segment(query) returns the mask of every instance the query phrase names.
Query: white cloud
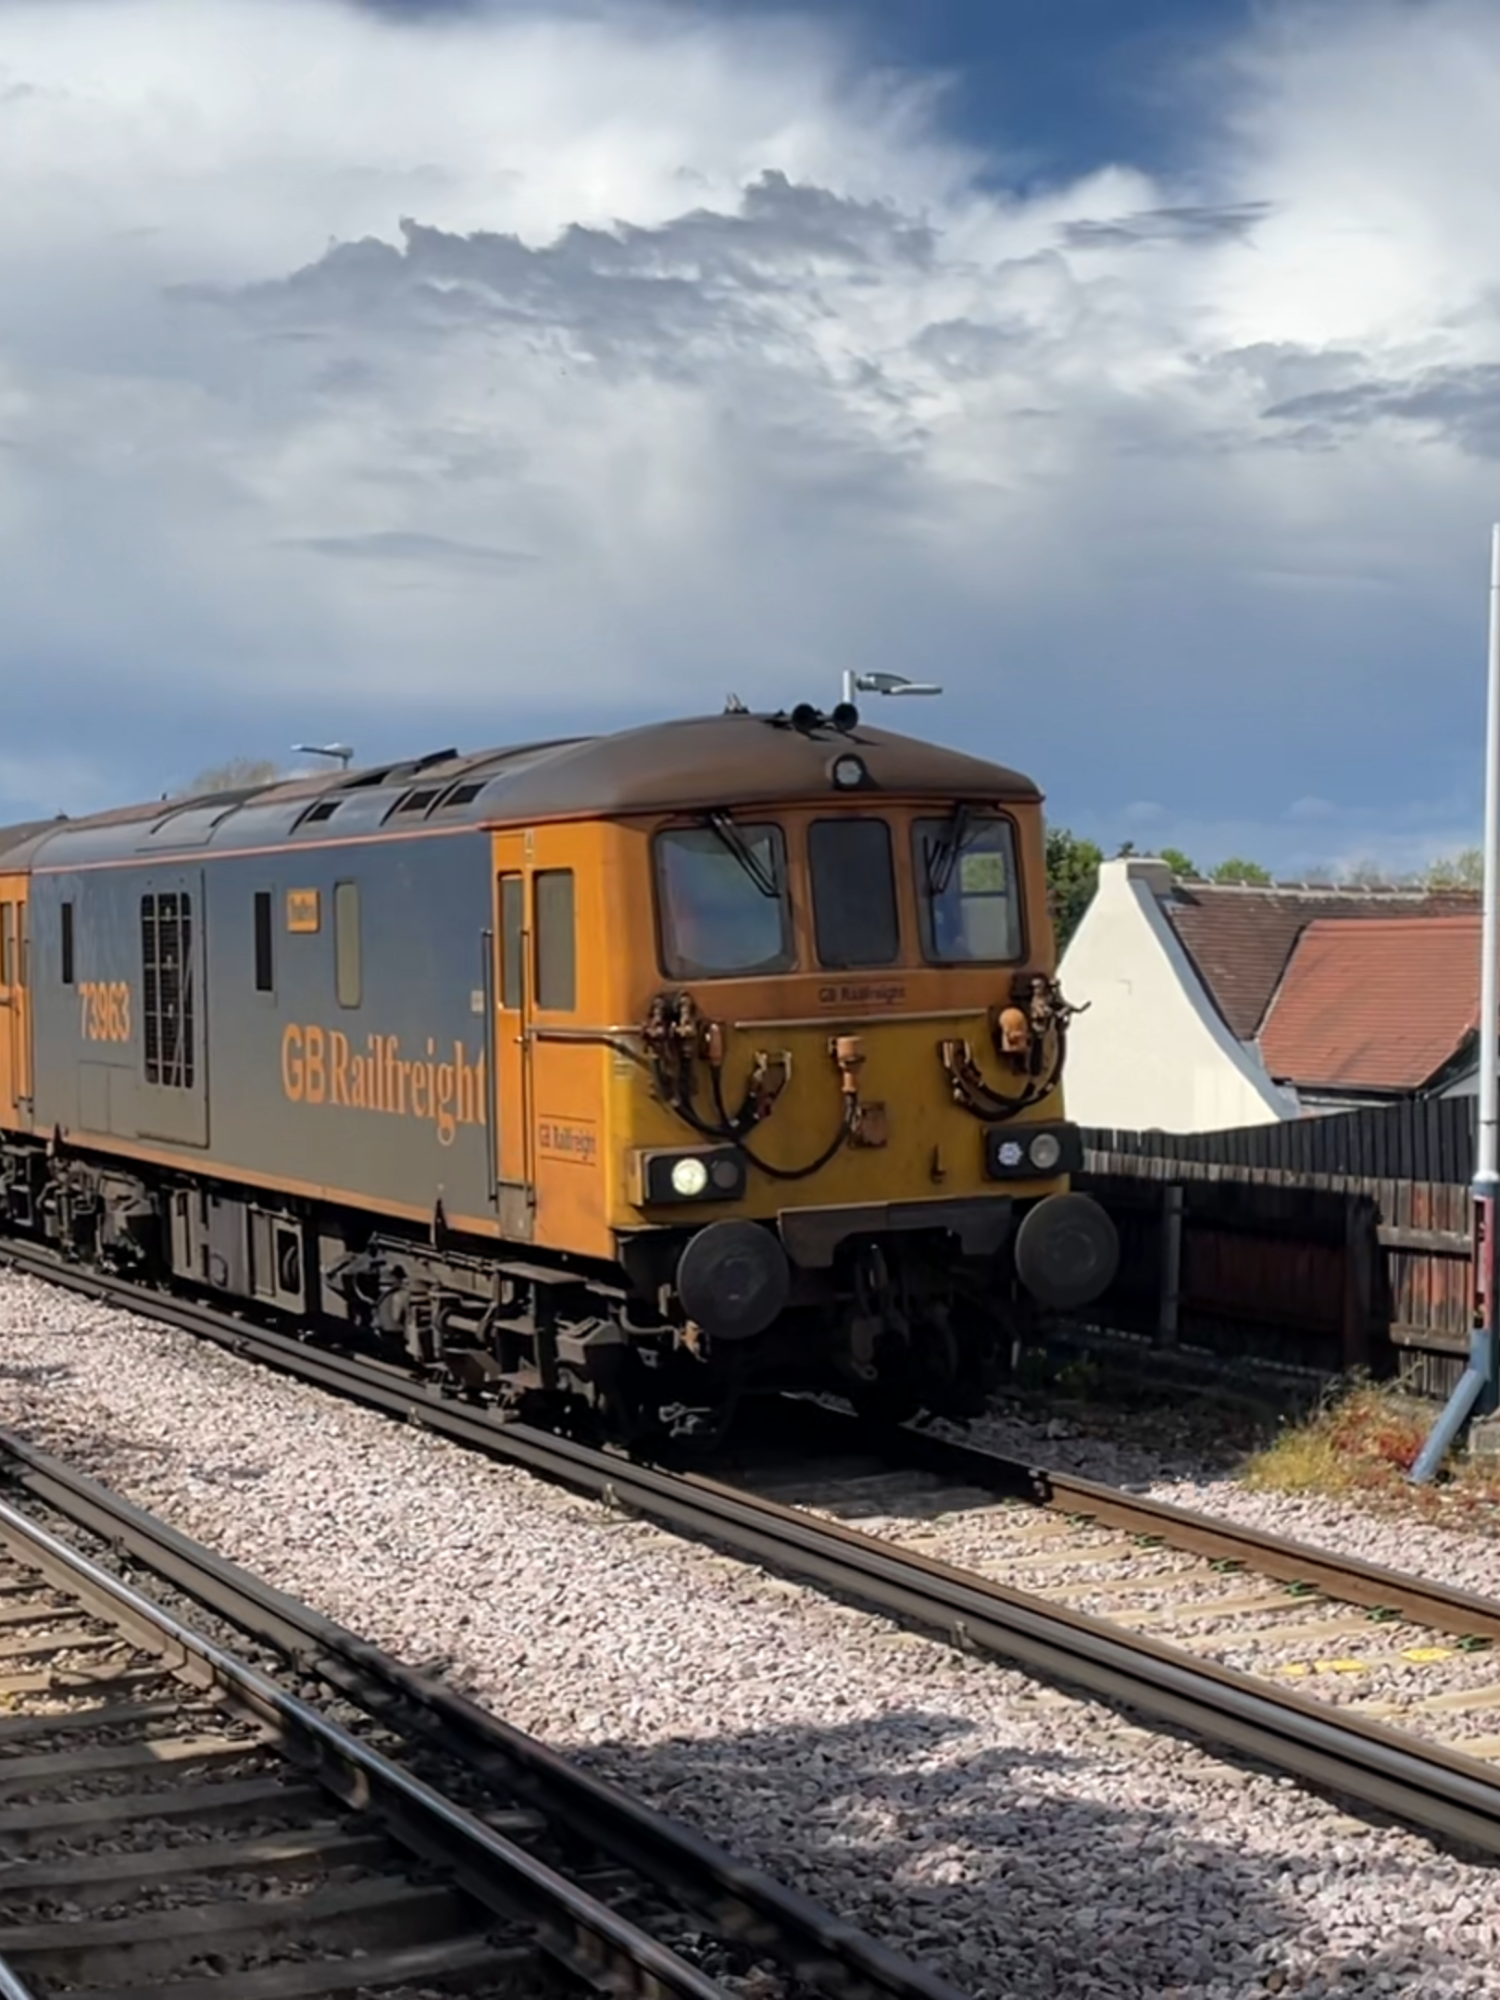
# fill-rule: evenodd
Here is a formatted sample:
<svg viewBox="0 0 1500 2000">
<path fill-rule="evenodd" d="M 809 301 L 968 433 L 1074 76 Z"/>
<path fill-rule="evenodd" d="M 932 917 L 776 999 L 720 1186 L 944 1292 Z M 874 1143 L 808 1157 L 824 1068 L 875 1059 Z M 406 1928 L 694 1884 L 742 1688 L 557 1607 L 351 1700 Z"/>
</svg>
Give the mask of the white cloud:
<svg viewBox="0 0 1500 2000">
<path fill-rule="evenodd" d="M 1500 252 L 1484 228 L 1500 18 L 1466 4 L 1275 15 L 1201 83 L 1225 96 L 1225 125 L 1196 173 L 1168 186 L 1126 164 L 1020 199 L 984 192 L 927 85 L 874 78 L 831 30 L 615 8 L 606 17 L 514 9 L 406 26 L 319 0 L 9 0 L 0 66 L 0 177 L 27 194 L 0 213 L 0 559 L 7 581 L 0 669 L 45 671 L 26 726 L 39 741 L 63 702 L 129 791 L 155 783 L 149 732 L 170 727 L 173 765 L 281 743 L 313 707 L 363 748 L 464 719 L 466 740 L 505 738 L 534 719 L 835 692 L 843 666 L 918 668 L 950 689 L 921 722 L 1035 768 L 1060 804 L 1207 789 L 1262 851 L 1307 838 L 1283 817 L 1299 793 L 1347 809 L 1450 789 L 1457 717 L 1468 713 L 1500 420 Z M 257 742 L 208 740 L 216 717 L 261 728 Z"/>
</svg>

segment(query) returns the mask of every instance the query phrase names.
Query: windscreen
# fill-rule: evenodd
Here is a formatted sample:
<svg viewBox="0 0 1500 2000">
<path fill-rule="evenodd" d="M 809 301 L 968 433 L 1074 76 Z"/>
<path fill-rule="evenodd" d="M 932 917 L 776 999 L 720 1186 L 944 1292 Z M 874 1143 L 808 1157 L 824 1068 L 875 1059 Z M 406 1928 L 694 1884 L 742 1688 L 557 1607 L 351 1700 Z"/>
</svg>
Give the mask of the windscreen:
<svg viewBox="0 0 1500 2000">
<path fill-rule="evenodd" d="M 780 829 L 772 825 L 747 826 L 722 820 L 715 824 L 664 831 L 655 842 L 663 961 L 670 975 L 685 978 L 749 976 L 787 971 L 794 962 L 784 843 Z"/>
<path fill-rule="evenodd" d="M 808 855 L 812 886 L 814 924 L 819 961 L 824 967 L 840 969 L 891 965 L 900 957 L 900 937 L 890 830 L 885 821 L 860 816 L 815 821 L 809 829 Z"/>
<path fill-rule="evenodd" d="M 946 819 L 920 819 L 914 825 L 914 861 L 923 925 L 923 949 L 928 959 L 939 963 L 1008 962 L 1022 956 L 1021 916 L 1012 825 L 1004 818 L 958 813 Z"/>
</svg>

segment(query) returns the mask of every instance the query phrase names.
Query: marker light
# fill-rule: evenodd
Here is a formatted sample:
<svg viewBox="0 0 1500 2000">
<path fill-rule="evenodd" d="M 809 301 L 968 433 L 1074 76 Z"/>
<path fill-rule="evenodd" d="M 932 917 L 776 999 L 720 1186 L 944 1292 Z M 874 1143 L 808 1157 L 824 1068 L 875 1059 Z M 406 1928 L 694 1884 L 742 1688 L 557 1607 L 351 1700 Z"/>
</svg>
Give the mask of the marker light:
<svg viewBox="0 0 1500 2000">
<path fill-rule="evenodd" d="M 1081 1172 L 1083 1165 L 1083 1148 L 1078 1127 L 1067 1124 L 1037 1128 L 1029 1127 L 987 1128 L 982 1139 L 984 1170 L 990 1180 L 1016 1180 Z"/>
</svg>

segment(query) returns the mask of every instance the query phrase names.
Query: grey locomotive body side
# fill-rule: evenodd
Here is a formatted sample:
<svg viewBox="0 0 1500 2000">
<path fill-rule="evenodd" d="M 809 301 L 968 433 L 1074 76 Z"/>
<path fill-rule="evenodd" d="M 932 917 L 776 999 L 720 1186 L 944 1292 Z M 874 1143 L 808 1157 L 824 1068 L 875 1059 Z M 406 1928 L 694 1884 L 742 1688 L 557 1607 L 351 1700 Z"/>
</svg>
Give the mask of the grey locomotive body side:
<svg viewBox="0 0 1500 2000">
<path fill-rule="evenodd" d="M 233 1181 L 392 1212 L 483 1222 L 493 1215 L 493 1062 L 484 939 L 490 920 L 490 839 L 479 829 L 423 838 L 391 837 L 322 846 L 289 842 L 244 853 L 84 856 L 71 868 L 67 835 L 58 837 L 33 878 L 31 961 L 35 1020 L 34 1114 L 37 1131 Z M 122 847 L 139 842 L 139 828 L 110 829 Z"/>
</svg>

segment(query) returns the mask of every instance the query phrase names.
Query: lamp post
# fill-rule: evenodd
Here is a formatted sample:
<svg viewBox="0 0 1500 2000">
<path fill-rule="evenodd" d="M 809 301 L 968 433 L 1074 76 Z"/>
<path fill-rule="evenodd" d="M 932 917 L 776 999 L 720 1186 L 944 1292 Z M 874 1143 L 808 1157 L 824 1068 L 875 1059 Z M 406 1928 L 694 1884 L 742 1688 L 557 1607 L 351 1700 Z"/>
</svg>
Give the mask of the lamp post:
<svg viewBox="0 0 1500 2000">
<path fill-rule="evenodd" d="M 940 685 L 914 681 L 898 674 L 879 672 L 860 674 L 850 669 L 843 672 L 843 702 L 854 705 L 857 692 L 872 693 L 887 696 L 935 696 L 944 693 Z"/>
<path fill-rule="evenodd" d="M 1500 1344 L 1496 1323 L 1500 1258 L 1496 1229 L 1500 1174 L 1500 1001 L 1497 953 L 1500 949 L 1500 526 L 1492 528 L 1485 785 L 1484 866 L 1480 983 L 1477 1158 L 1473 1185 L 1475 1292 L 1470 1352 L 1466 1369 L 1411 1469 L 1411 1482 L 1423 1485 L 1432 1478 L 1473 1410 L 1490 1415 L 1500 1402 Z"/>
<path fill-rule="evenodd" d="M 339 760 L 342 769 L 347 770 L 353 755 L 352 747 L 338 743 L 324 745 L 306 744 L 299 743 L 291 746 L 296 753 L 309 754 Z"/>
</svg>

